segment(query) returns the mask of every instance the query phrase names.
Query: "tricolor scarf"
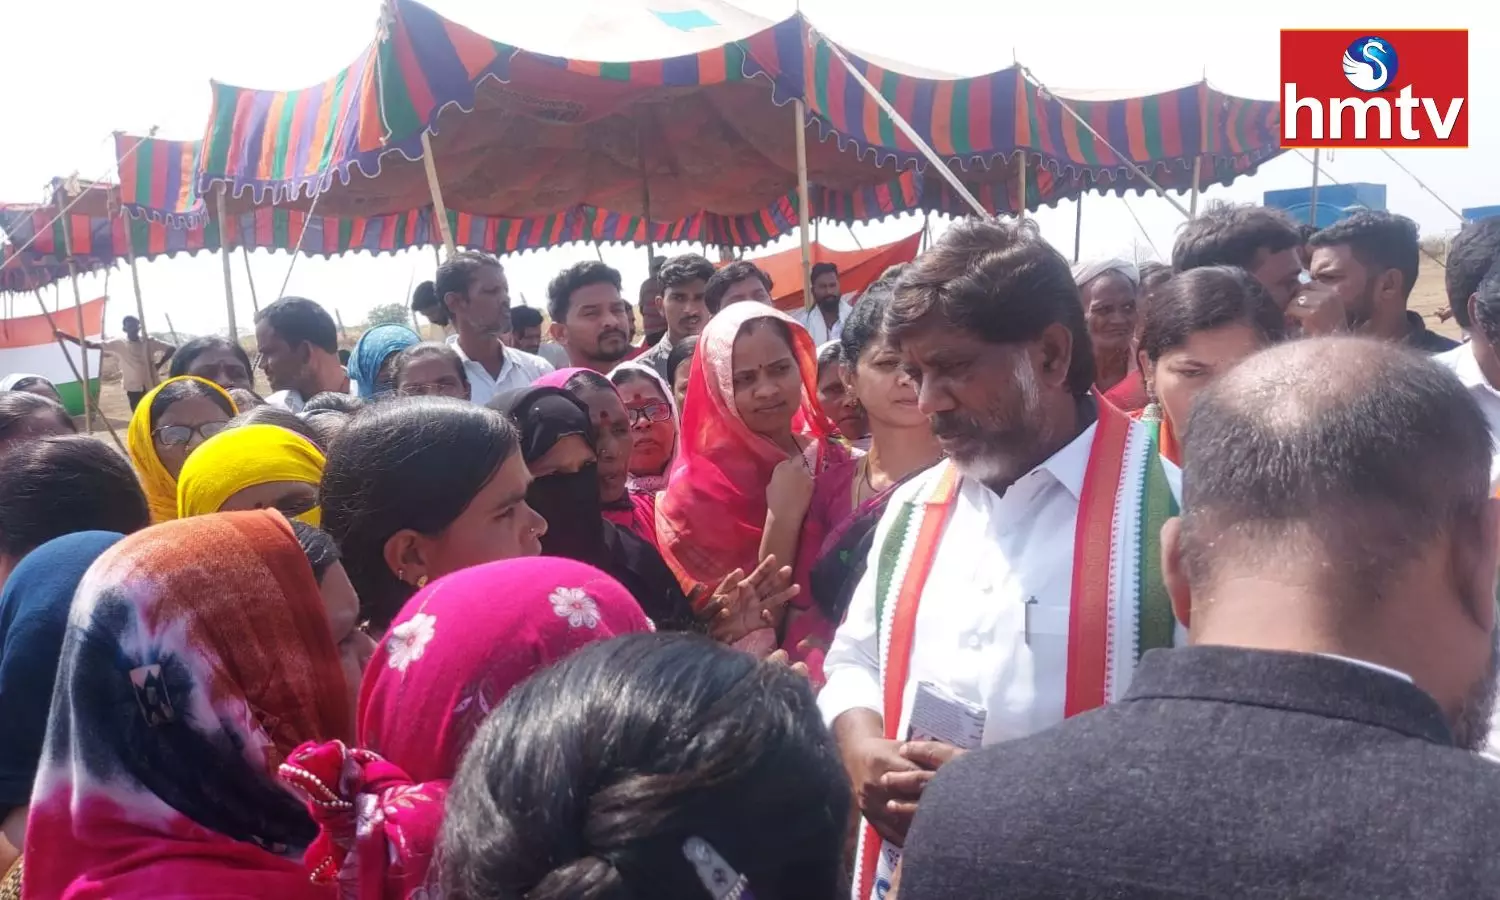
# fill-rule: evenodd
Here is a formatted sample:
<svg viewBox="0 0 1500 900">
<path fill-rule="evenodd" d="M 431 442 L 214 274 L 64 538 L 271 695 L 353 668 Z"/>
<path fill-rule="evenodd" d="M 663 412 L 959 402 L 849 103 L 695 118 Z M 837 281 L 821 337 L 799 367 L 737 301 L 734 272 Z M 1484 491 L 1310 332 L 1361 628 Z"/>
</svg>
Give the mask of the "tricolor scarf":
<svg viewBox="0 0 1500 900">
<path fill-rule="evenodd" d="M 1083 484 L 1076 527 L 1068 643 L 1065 717 L 1070 717 L 1113 701 L 1124 693 L 1143 652 L 1173 645 L 1175 622 L 1160 570 L 1160 534 L 1163 523 L 1178 511 L 1159 457 L 1156 428 L 1135 424 L 1108 403 L 1098 402 L 1099 418 Z M 952 462 L 945 462 L 931 470 L 926 487 L 895 510 L 896 518 L 878 553 L 876 580 L 876 610 L 885 738 L 897 740 L 921 594 L 958 495 L 961 478 Z M 883 842 L 867 824 L 861 831 L 856 874 L 862 898 L 883 898 L 901 851 Z"/>
</svg>

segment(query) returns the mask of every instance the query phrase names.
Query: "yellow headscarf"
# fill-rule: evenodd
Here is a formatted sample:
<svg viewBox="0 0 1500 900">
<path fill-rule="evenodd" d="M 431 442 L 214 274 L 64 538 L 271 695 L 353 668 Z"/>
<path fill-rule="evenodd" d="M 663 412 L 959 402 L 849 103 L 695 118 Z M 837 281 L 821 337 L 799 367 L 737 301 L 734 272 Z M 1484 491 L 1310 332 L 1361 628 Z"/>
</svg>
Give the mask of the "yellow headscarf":
<svg viewBox="0 0 1500 900">
<path fill-rule="evenodd" d="M 177 513 L 181 518 L 218 512 L 223 503 L 244 488 L 275 482 L 303 482 L 317 487 L 320 483 L 325 461 L 323 454 L 310 442 L 301 436 L 277 426 L 260 424 L 239 427 L 222 432 L 201 444 L 188 459 L 181 472 L 177 488 Z M 321 520 L 320 506 L 294 518 L 318 527 Z"/>
<path fill-rule="evenodd" d="M 193 376 L 179 376 L 163 382 L 145 395 L 132 414 L 127 431 L 128 454 L 146 495 L 153 524 L 168 521 L 178 518 L 177 482 L 161 463 L 156 451 L 150 418 L 150 409 L 158 394 L 168 385 L 185 380 L 198 381 L 222 395 L 233 415 L 237 415 L 237 408 L 231 397 L 218 385 L 211 381 Z"/>
</svg>

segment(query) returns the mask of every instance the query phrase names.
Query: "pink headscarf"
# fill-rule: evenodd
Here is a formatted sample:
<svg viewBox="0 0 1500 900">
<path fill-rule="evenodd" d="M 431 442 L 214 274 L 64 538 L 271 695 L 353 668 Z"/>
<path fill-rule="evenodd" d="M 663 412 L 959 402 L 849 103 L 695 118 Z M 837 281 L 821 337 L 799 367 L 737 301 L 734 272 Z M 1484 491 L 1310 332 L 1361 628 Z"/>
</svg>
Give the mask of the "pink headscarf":
<svg viewBox="0 0 1500 900">
<path fill-rule="evenodd" d="M 565 559 L 538 557 L 495 562 L 456 572 L 430 584 L 408 601 L 370 662 L 362 682 L 358 713 L 358 749 L 335 742 L 300 746 L 281 769 L 282 779 L 304 793 L 321 832 L 305 857 L 316 883 L 338 882 L 341 896 L 363 900 L 406 898 L 428 887 L 428 871 L 440 829 L 447 792 L 462 755 L 484 719 L 514 687 L 534 673 L 589 643 L 652 628 L 637 602 L 616 580 L 591 566 Z"/>
<path fill-rule="evenodd" d="M 554 387 L 560 389 L 566 389 L 566 382 L 575 375 L 582 372 L 594 372 L 594 370 L 581 367 L 567 367 L 569 368 L 558 369 L 541 377 L 533 382 L 533 386 L 542 387 Z M 595 372 L 607 381 L 608 378 L 600 373 Z"/>
</svg>

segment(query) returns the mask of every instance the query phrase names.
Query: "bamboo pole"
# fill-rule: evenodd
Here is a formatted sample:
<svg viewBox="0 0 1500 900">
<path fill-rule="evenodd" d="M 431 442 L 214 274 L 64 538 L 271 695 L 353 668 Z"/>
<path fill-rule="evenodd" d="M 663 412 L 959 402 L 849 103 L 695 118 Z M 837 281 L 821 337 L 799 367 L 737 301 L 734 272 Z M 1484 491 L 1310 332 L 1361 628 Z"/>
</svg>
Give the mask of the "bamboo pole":
<svg viewBox="0 0 1500 900">
<path fill-rule="evenodd" d="M 1315 148 L 1313 158 L 1313 171 L 1310 194 L 1310 216 L 1309 223 L 1317 228 L 1318 211 L 1317 204 L 1319 188 L 1320 160 L 1320 148 Z"/>
<path fill-rule="evenodd" d="M 803 304 L 805 310 L 810 310 L 813 305 L 811 274 L 811 255 L 809 221 L 811 216 L 806 151 L 806 124 L 804 102 L 799 98 L 794 101 L 797 174 L 798 182 L 798 212 L 804 297 Z"/>
<path fill-rule="evenodd" d="M 229 326 L 229 336 L 232 341 L 238 342 L 238 335 L 233 295 L 230 256 L 229 222 L 226 212 L 226 186 L 220 183 L 216 197 L 216 209 L 219 226 L 220 252 L 223 272 L 226 304 Z"/>
<path fill-rule="evenodd" d="M 1200 193 L 1202 158 L 1201 154 L 1194 158 L 1192 170 L 1192 182 L 1189 207 L 1189 218 L 1196 218 Z"/>
<path fill-rule="evenodd" d="M 66 256 L 76 313 L 80 353 L 81 375 L 80 379 L 84 406 L 85 429 L 91 433 L 93 429 L 93 403 L 90 395 L 87 337 L 87 331 L 82 306 L 76 262 L 73 251 L 71 227 L 65 216 L 67 208 L 63 204 L 66 194 L 66 190 L 60 190 L 55 198 L 62 221 L 62 228 Z"/>
<path fill-rule="evenodd" d="M 86 413 L 92 407 L 88 399 L 87 382 L 80 373 L 78 366 L 72 359 L 61 336 L 51 313 L 47 308 L 39 288 L 34 293 L 44 316 L 53 332 L 56 341 L 75 378 L 84 384 L 85 407 Z M 100 417 L 115 444 L 123 453 L 125 449 L 108 418 L 101 413 Z M 81 353 L 86 361 L 87 346 L 80 344 Z M 87 430 L 93 431 L 90 425 Z M 80 341 L 84 338 L 80 334 Z"/>
<path fill-rule="evenodd" d="M 435 213 L 446 252 L 451 257 L 456 253 L 456 244 L 451 231 L 436 169 L 429 133 L 424 130 L 421 136 L 424 166 Z"/>
<path fill-rule="evenodd" d="M 837 44 L 831 41 L 822 40 L 846 70 L 906 137 L 913 143 L 961 198 L 981 217 L 990 215 L 985 208 L 963 184 L 956 174 L 901 115 L 897 112 L 885 98 L 849 61 Z M 799 124 L 801 104 L 798 100 Z"/>
<path fill-rule="evenodd" d="M 643 228 L 645 246 L 647 251 L 648 263 L 647 267 L 648 279 L 651 275 L 651 267 L 655 257 L 654 243 L 652 235 L 652 220 L 649 181 L 649 169 L 646 162 L 644 144 L 641 138 L 641 131 L 638 124 L 637 134 L 638 150 L 638 163 L 641 177 Z"/>
<path fill-rule="evenodd" d="M 169 331 L 172 335 L 174 344 L 179 345 L 181 344 L 181 340 L 170 318 L 170 315 L 164 313 L 164 317 L 167 322 Z"/>
<path fill-rule="evenodd" d="M 154 387 L 158 382 L 158 376 L 156 367 L 153 363 L 153 358 L 150 348 L 150 334 L 146 324 L 143 301 L 143 296 L 139 282 L 136 257 L 132 245 L 129 249 L 128 258 L 138 320 L 142 336 L 142 352 L 145 358 L 146 366 L 148 374 L 149 386 Z M 128 220 L 125 227 L 129 228 L 130 224 Z"/>
<path fill-rule="evenodd" d="M 334 311 L 336 320 L 339 330 L 341 339 L 347 343 L 348 339 L 347 330 L 344 324 L 339 310 L 335 307 Z"/>
<path fill-rule="evenodd" d="M 242 258 L 248 281 L 254 314 L 258 315 L 260 310 L 258 302 L 257 292 L 255 286 L 246 244 L 242 240 L 241 244 Z"/>
<path fill-rule="evenodd" d="M 1082 201 L 1083 195 L 1081 192 L 1079 196 L 1075 201 L 1076 206 L 1074 244 L 1073 263 L 1078 263 L 1080 259 L 1081 247 L 1082 207 Z"/>
</svg>

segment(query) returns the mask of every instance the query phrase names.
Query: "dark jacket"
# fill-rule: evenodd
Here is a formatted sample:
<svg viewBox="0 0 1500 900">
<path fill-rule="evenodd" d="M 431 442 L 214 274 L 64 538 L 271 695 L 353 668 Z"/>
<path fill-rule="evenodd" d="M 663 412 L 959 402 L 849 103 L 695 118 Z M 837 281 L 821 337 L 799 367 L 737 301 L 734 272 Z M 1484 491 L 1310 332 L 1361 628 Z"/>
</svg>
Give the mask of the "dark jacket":
<svg viewBox="0 0 1500 900">
<path fill-rule="evenodd" d="M 1433 698 L 1402 678 L 1323 656 L 1213 647 L 1191 647 L 1147 653 L 1124 700 L 1028 738 L 987 748 L 950 763 L 927 788 L 906 843 L 899 900 L 998 898 L 1145 900 L 1149 898 L 1350 898 L 1500 898 L 1500 764 L 1457 748 Z"/>
</svg>

